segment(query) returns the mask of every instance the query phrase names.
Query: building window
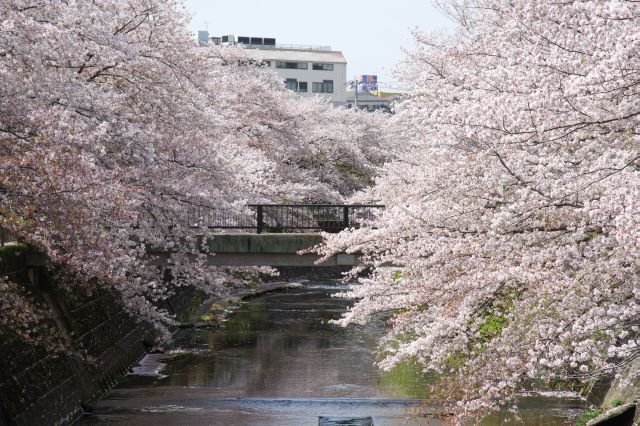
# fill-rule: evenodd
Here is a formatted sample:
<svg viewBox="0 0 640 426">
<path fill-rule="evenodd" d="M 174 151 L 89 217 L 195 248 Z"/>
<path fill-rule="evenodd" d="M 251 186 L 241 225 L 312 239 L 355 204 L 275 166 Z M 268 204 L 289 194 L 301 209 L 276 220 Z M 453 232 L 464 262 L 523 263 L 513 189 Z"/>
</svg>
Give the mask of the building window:
<svg viewBox="0 0 640 426">
<path fill-rule="evenodd" d="M 324 80 L 323 83 L 323 93 L 333 93 L 333 80 Z"/>
<path fill-rule="evenodd" d="M 290 90 L 297 91 L 298 89 L 298 84 L 297 79 L 286 79 L 285 82 L 286 88 Z"/>
<path fill-rule="evenodd" d="M 285 85 L 287 89 L 298 92 L 307 92 L 308 90 L 308 83 L 306 82 L 298 82 L 297 79 L 286 79 L 285 81 Z"/>
<path fill-rule="evenodd" d="M 313 93 L 333 93 L 333 80 L 325 80 L 322 82 L 314 82 L 312 86 L 312 89 Z"/>
<path fill-rule="evenodd" d="M 276 61 L 276 68 L 287 69 L 300 69 L 307 70 L 308 68 L 308 63 L 298 62 L 290 62 Z"/>
<path fill-rule="evenodd" d="M 320 63 L 313 63 L 312 68 L 314 70 L 333 71 L 334 71 L 334 64 Z"/>
</svg>

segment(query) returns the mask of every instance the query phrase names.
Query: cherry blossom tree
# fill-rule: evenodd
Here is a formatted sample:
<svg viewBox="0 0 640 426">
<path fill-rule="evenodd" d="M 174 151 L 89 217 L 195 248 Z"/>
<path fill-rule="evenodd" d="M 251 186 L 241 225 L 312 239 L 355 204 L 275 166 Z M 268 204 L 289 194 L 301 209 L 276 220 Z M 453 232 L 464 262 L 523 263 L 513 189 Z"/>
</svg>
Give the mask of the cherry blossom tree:
<svg viewBox="0 0 640 426">
<path fill-rule="evenodd" d="M 519 390 L 537 388 L 546 383 L 588 382 L 603 373 L 616 373 L 621 366 L 640 356 L 640 286 L 639 161 L 640 139 L 640 7 L 637 2 L 614 1 L 454 0 L 440 4 L 459 24 L 454 34 L 432 35 L 415 31 L 416 46 L 398 72 L 413 91 L 394 119 L 407 151 L 386 166 L 375 187 L 358 197 L 382 201 L 388 208 L 372 225 L 327 237 L 324 254 L 342 251 L 361 252 L 363 264 L 353 272 L 371 271 L 352 286 L 349 296 L 358 301 L 339 323 L 362 323 L 378 312 L 392 312 L 392 325 L 383 344 L 385 356 L 380 365 L 386 369 L 406 359 L 415 359 L 427 369 L 442 373 L 442 396 L 461 417 L 513 404 Z"/>
<path fill-rule="evenodd" d="M 0 5 L 0 225 L 40 251 L 86 286 L 96 282 L 118 291 L 127 307 L 167 332 L 163 325 L 172 322 L 170 315 L 153 304 L 183 285 L 194 285 L 209 292 L 220 292 L 242 283 L 223 269 L 205 266 L 205 255 L 198 253 L 196 240 L 208 230 L 189 227 L 184 217 L 191 206 L 240 210 L 247 201 L 296 200 L 319 194 L 326 199 L 337 199 L 365 185 L 377 168 L 369 161 L 381 161 L 386 154 L 378 146 L 384 139 L 382 133 L 368 128 L 381 128 L 381 117 L 355 115 L 317 100 L 305 101 L 288 91 L 276 76 L 265 71 L 256 55 L 241 48 L 197 47 L 188 35 L 185 25 L 189 17 L 174 0 L 128 0 L 44 2 L 35 0 L 7 0 Z M 16 294 L 14 285 L 1 281 L 0 297 L 21 304 L 21 309 L 1 312 L 0 323 L 20 322 L 23 317 L 36 318 L 38 313 Z M 352 172 L 321 164 L 320 158 L 334 159 L 347 153 L 361 162 Z M 154 266 L 146 252 L 149 246 L 170 251 L 169 271 Z M 333 131 L 322 128 L 333 123 Z M 363 135 L 376 136 L 367 142 Z"/>
</svg>

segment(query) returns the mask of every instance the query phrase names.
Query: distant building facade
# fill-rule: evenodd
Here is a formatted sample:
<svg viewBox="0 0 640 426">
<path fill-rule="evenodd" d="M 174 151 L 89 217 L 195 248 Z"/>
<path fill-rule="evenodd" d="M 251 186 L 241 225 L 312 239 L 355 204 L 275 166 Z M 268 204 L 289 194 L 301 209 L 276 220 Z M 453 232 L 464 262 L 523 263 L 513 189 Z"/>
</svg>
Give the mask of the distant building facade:
<svg viewBox="0 0 640 426">
<path fill-rule="evenodd" d="M 347 108 L 356 108 L 369 111 L 381 110 L 392 113 L 394 104 L 400 100 L 401 100 L 404 95 L 403 93 L 387 92 L 383 92 L 378 90 L 372 91 L 362 91 L 358 90 L 357 99 L 355 90 L 347 91 L 346 98 L 346 104 Z"/>
<path fill-rule="evenodd" d="M 330 46 L 313 46 L 276 44 L 276 38 L 250 37 L 227 35 L 219 37 L 210 37 L 207 31 L 197 31 L 197 41 L 200 46 L 209 43 L 223 45 L 242 45 L 248 48 L 258 49 L 266 67 L 275 71 L 282 79 L 287 88 L 307 97 L 320 96 L 328 99 L 336 105 L 347 106 L 346 82 L 347 62 L 341 51 L 333 51 Z"/>
</svg>

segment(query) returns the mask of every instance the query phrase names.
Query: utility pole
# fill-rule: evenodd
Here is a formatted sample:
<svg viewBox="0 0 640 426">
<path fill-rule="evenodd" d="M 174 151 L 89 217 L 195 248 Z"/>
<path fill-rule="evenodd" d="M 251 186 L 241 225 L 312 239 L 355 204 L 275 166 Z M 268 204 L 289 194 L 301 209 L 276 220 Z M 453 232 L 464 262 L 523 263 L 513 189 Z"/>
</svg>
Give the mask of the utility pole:
<svg viewBox="0 0 640 426">
<path fill-rule="evenodd" d="M 358 86 L 359 82 L 356 76 L 355 83 L 355 109 L 359 108 L 358 107 Z"/>
<path fill-rule="evenodd" d="M 360 81 L 357 78 L 357 77 L 353 80 L 348 81 L 343 85 L 348 86 L 346 85 L 353 87 L 355 84 L 355 103 L 354 103 L 356 110 L 358 106 L 358 85 Z"/>
</svg>

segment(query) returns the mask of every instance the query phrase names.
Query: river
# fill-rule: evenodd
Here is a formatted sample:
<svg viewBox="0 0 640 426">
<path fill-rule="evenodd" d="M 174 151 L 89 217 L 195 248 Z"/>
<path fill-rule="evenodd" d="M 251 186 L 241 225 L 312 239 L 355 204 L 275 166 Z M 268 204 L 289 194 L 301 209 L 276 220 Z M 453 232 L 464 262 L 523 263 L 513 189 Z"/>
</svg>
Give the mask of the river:
<svg viewBox="0 0 640 426">
<path fill-rule="evenodd" d="M 425 395 L 427 380 L 415 366 L 407 365 L 386 373 L 374 367 L 376 343 L 385 329 L 381 319 L 362 326 L 339 327 L 328 322 L 337 318 L 347 309 L 349 302 L 331 295 L 344 289 L 337 281 L 308 282 L 301 288 L 272 292 L 243 301 L 222 327 L 210 329 L 182 329 L 176 335 L 170 355 L 149 355 L 143 361 L 143 365 L 112 389 L 97 405 L 94 414 L 83 417 L 78 424 L 175 425 L 317 425 L 319 416 L 348 417 L 372 417 L 375 425 L 440 425 L 442 421 L 417 415 L 421 397 Z M 583 405 L 579 400 L 535 397 L 521 401 L 521 413 L 526 425 L 561 425 L 574 423 Z M 487 425 L 500 424 L 503 416 L 498 413 L 482 423 Z"/>
</svg>

